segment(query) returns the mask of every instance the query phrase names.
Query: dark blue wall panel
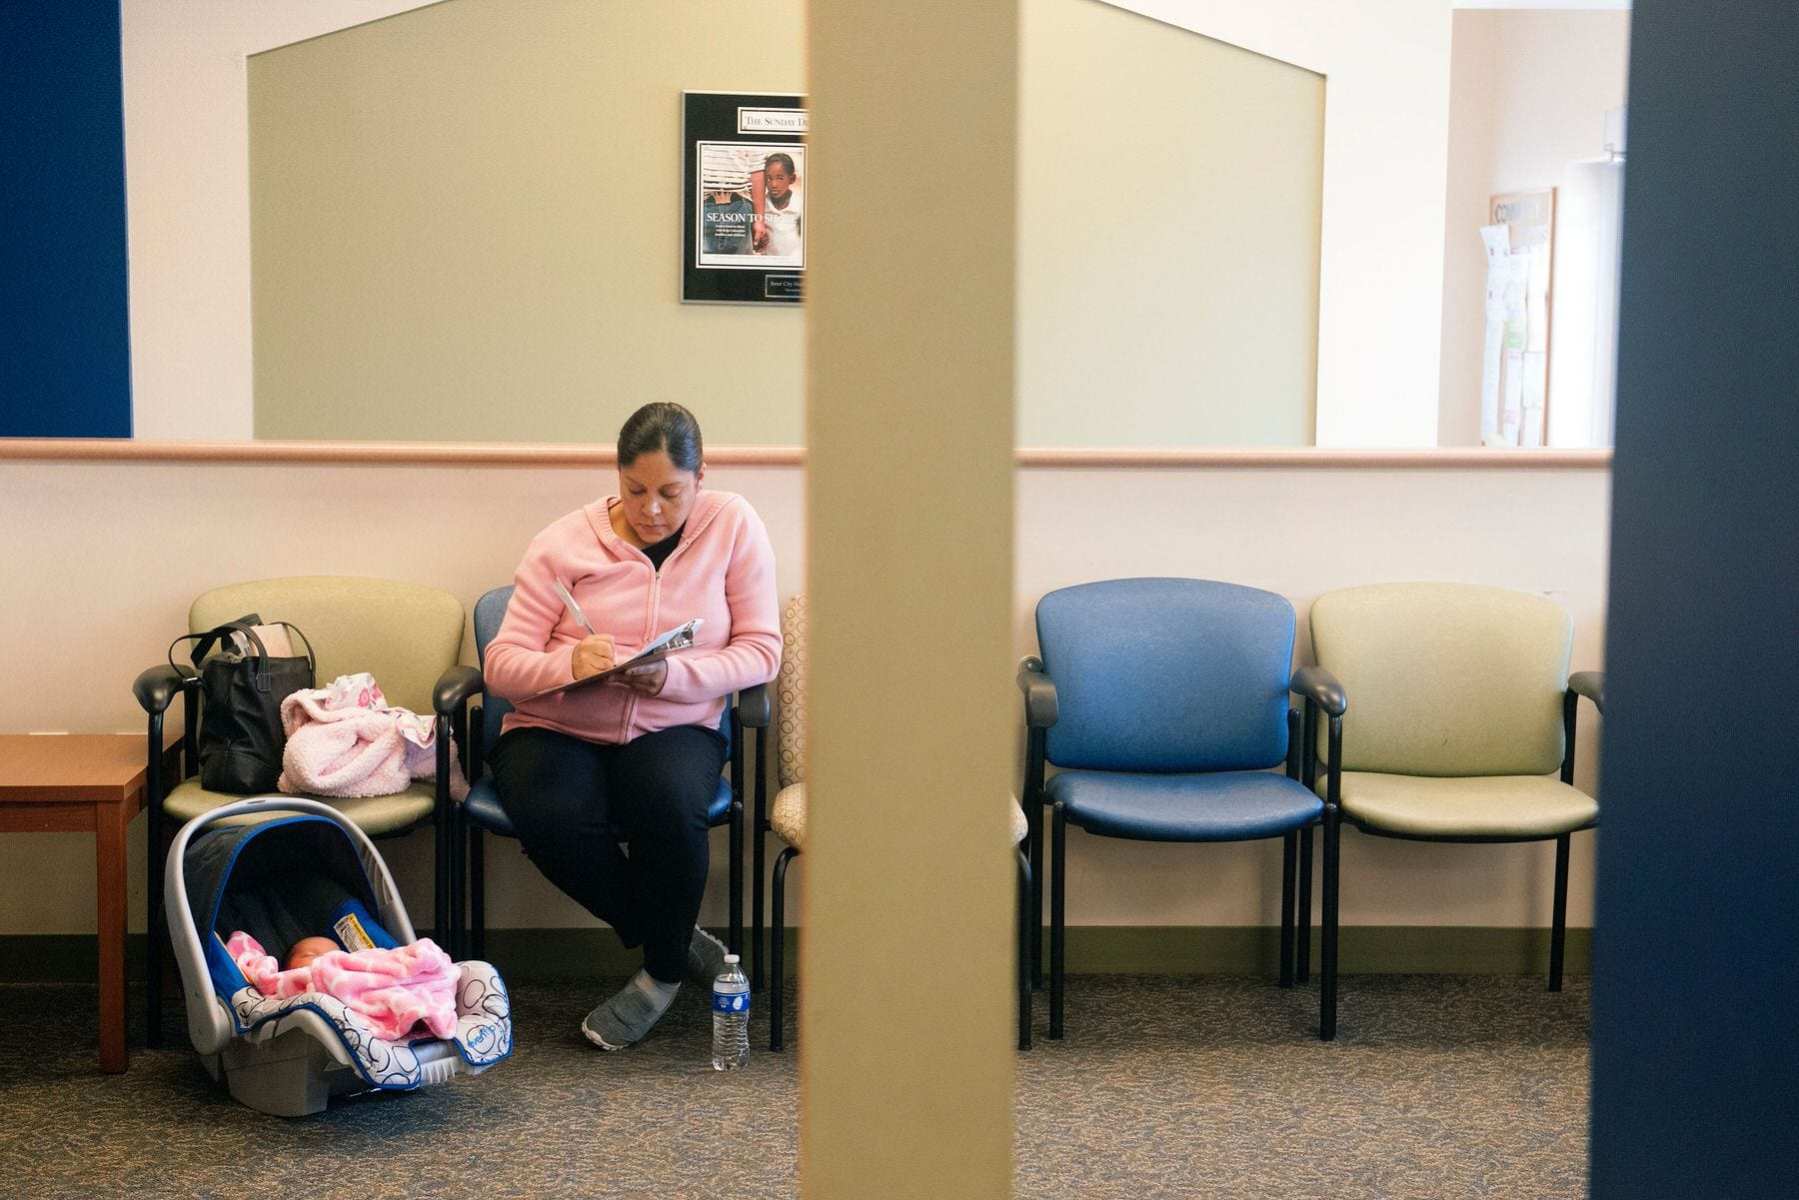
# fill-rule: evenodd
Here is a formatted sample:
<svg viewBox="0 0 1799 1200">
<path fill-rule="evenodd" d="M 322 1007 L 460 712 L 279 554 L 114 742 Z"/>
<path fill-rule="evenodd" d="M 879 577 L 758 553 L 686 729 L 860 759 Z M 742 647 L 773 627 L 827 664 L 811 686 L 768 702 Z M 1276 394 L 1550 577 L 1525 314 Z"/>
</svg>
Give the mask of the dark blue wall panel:
<svg viewBox="0 0 1799 1200">
<path fill-rule="evenodd" d="M 0 436 L 131 436 L 124 165 L 119 0 L 0 0 Z"/>
<path fill-rule="evenodd" d="M 1607 666 L 1594 952 L 1592 1197 L 1606 1200 L 1792 1196 L 1799 1099 L 1799 779 L 1791 754 L 1799 663 L 1799 123 L 1799 8 L 1789 0 L 1636 0 L 1632 27 Z"/>
</svg>

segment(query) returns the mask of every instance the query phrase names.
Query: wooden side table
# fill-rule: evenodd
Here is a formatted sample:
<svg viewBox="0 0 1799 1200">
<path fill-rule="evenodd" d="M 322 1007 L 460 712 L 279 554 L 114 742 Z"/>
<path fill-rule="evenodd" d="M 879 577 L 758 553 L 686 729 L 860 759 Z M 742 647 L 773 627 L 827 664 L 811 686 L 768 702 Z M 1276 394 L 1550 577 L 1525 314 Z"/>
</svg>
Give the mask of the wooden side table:
<svg viewBox="0 0 1799 1200">
<path fill-rule="evenodd" d="M 117 1074 L 127 1069 L 125 996 L 126 878 L 126 829 L 145 799 L 147 767 L 144 734 L 54 735 L 0 734 L 0 832 L 94 832 L 96 839 L 100 1068 Z M 160 869 L 152 854 L 149 870 Z"/>
</svg>

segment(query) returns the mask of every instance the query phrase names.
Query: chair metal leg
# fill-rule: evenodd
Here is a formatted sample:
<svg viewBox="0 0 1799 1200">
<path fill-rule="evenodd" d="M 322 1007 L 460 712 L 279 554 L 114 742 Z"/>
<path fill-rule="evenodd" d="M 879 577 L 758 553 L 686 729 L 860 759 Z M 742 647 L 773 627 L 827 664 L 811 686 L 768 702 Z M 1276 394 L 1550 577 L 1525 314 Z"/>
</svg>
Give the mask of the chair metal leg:
<svg viewBox="0 0 1799 1200">
<path fill-rule="evenodd" d="M 743 873 L 744 808 L 740 798 L 733 800 L 730 811 L 729 828 L 729 899 L 728 903 L 729 917 L 728 944 L 731 952 L 741 956 L 743 951 Z"/>
<path fill-rule="evenodd" d="M 434 883 L 433 936 L 447 949 L 453 949 L 454 941 L 449 908 L 450 896 L 449 865 L 450 849 L 449 823 L 440 815 L 432 821 L 434 833 Z"/>
<path fill-rule="evenodd" d="M 451 818 L 447 841 L 450 848 L 450 906 L 452 943 L 451 958 L 458 961 L 466 958 L 468 950 L 468 919 L 466 913 L 466 901 L 468 885 L 466 821 L 461 813 L 460 804 L 451 809 L 455 815 Z"/>
<path fill-rule="evenodd" d="M 468 837 L 469 914 L 470 928 L 468 940 L 468 955 L 477 960 L 485 961 L 485 892 L 484 869 L 484 831 L 476 824 L 469 822 Z"/>
<path fill-rule="evenodd" d="M 1323 853 L 1322 931 L 1320 961 L 1320 1038 L 1326 1041 L 1335 1040 L 1337 1024 L 1337 977 L 1338 957 L 1340 814 L 1333 805 L 1326 811 Z"/>
<path fill-rule="evenodd" d="M 1561 992 L 1563 984 L 1567 895 L 1570 847 L 1570 835 L 1565 833 L 1556 838 L 1556 855 L 1548 991 Z"/>
<path fill-rule="evenodd" d="M 162 858 L 166 851 L 160 829 L 153 826 L 150 836 L 150 857 L 145 970 L 146 974 L 146 1046 L 153 1049 L 162 1047 L 162 973 L 164 946 L 168 939 L 166 914 L 163 910 L 163 888 L 161 882 Z"/>
<path fill-rule="evenodd" d="M 1029 958 L 1029 975 L 1033 990 L 1040 990 L 1044 987 L 1043 964 L 1043 884 L 1044 846 L 1043 809 L 1040 801 L 1027 798 L 1026 809 L 1028 832 L 1028 856 L 1032 869 L 1029 902 L 1029 919 L 1031 927 Z"/>
<path fill-rule="evenodd" d="M 739 710 L 733 698 L 729 710 L 730 750 L 728 768 L 731 802 L 728 818 L 729 840 L 729 895 L 728 899 L 729 927 L 727 943 L 730 952 L 743 956 L 742 888 L 744 835 L 743 823 L 744 803 L 745 754 L 743 740 L 744 729 Z"/>
<path fill-rule="evenodd" d="M 1018 927 L 1019 939 L 1016 971 L 1019 1011 L 1018 1049 L 1025 1052 L 1031 1048 L 1032 1001 L 1031 970 L 1031 936 L 1032 928 L 1030 904 L 1033 873 L 1028 859 L 1021 847 L 1016 852 L 1019 871 L 1018 908 Z"/>
<path fill-rule="evenodd" d="M 1313 841 L 1314 827 L 1307 827 L 1299 834 L 1299 848 L 1296 927 L 1296 982 L 1303 985 L 1310 980 L 1310 966 L 1313 866 Z"/>
<path fill-rule="evenodd" d="M 1066 814 L 1062 804 L 1058 803 L 1053 807 L 1051 903 L 1050 998 L 1050 1039 L 1061 1039 L 1064 1035 L 1064 1010 L 1065 966 Z"/>
<path fill-rule="evenodd" d="M 153 813 L 148 832 L 149 854 L 145 965 L 146 979 L 146 1048 L 157 1049 L 163 1045 L 162 1022 L 163 996 L 163 961 L 166 947 L 170 942 L 165 904 L 162 872 L 168 848 L 168 840 Z"/>
<path fill-rule="evenodd" d="M 146 778 L 148 893 L 146 964 L 146 1046 L 154 1048 L 161 1046 L 162 1002 L 162 948 L 166 926 L 163 896 L 163 782 L 163 714 L 155 713 L 148 720 L 148 757 Z"/>
<path fill-rule="evenodd" d="M 1279 986 L 1287 988 L 1294 984 L 1295 900 L 1295 888 L 1297 879 L 1298 832 L 1289 832 L 1283 839 L 1280 947 Z"/>
<path fill-rule="evenodd" d="M 791 861 L 799 852 L 790 846 L 785 848 L 777 858 L 774 866 L 772 886 L 769 999 L 770 1011 L 770 1050 L 777 1053 L 783 1049 L 784 941 L 784 896 L 786 871 Z"/>
<path fill-rule="evenodd" d="M 751 974 L 752 990 L 761 991 L 766 985 L 764 957 L 765 928 L 766 834 L 768 830 L 767 795 L 767 728 L 759 726 L 756 730 L 756 758 L 754 784 L 754 810 L 751 826 L 753 844 L 752 895 Z"/>
</svg>

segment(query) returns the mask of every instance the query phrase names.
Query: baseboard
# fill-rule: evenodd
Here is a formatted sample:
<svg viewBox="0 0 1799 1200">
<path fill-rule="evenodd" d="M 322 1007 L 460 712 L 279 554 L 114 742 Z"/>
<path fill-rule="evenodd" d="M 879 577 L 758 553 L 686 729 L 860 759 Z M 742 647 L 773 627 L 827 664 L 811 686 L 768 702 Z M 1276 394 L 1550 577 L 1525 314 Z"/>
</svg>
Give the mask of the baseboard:
<svg viewBox="0 0 1799 1200">
<path fill-rule="evenodd" d="M 1231 927 L 1076 926 L 1067 931 L 1067 966 L 1071 974 L 1275 974 L 1279 950 L 1279 928 L 1259 926 Z M 1538 928 L 1421 926 L 1344 926 L 1340 934 L 1340 968 L 1344 973 L 1522 975 L 1547 971 L 1550 930 Z M 490 929 L 484 954 L 512 981 L 546 981 L 618 977 L 641 965 L 640 953 L 623 947 L 609 929 L 599 927 Z M 95 981 L 97 941 L 92 935 L 0 935 L 0 983 Z M 1570 975 L 1590 974 L 1592 929 L 1571 927 L 1567 932 L 1565 968 Z M 143 978 L 145 934 L 132 934 L 127 941 L 127 972 L 131 979 Z M 790 975 L 797 970 L 799 930 L 788 929 L 785 964 Z M 1312 963 L 1316 965 L 1318 931 L 1314 928 Z"/>
<path fill-rule="evenodd" d="M 1167 974 L 1273 974 L 1278 969 L 1280 931 L 1276 926 L 1201 927 L 1083 926 L 1067 930 L 1067 969 L 1072 973 Z M 1339 966 L 1344 973 L 1514 975 L 1547 971 L 1551 931 L 1541 928 L 1430 926 L 1344 926 L 1339 933 Z M 1592 929 L 1569 928 L 1565 940 L 1565 970 L 1572 975 L 1590 973 Z M 1311 933 L 1311 964 L 1319 962 L 1319 930 Z"/>
<path fill-rule="evenodd" d="M 0 935 L 0 983 L 78 982 L 92 984 L 97 980 L 97 936 L 90 934 L 21 935 Z M 144 975 L 144 953 L 146 934 L 128 934 L 126 946 L 126 965 L 128 980 L 141 980 Z"/>
</svg>

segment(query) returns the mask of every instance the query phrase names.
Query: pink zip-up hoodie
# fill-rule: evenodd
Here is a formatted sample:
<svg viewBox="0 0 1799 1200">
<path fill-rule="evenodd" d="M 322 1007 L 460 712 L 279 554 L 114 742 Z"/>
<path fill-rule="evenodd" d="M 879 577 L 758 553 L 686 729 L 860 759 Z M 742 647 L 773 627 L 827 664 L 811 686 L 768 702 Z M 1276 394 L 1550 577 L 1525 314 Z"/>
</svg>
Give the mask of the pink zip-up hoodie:
<svg viewBox="0 0 1799 1200">
<path fill-rule="evenodd" d="M 764 525 L 747 501 L 735 494 L 702 489 L 685 523 L 680 541 L 658 572 L 643 552 L 616 536 L 609 515 L 617 496 L 596 501 L 556 521 L 534 538 L 515 573 L 515 589 L 500 630 L 487 649 L 483 669 L 488 689 L 517 705 L 503 721 L 503 731 L 539 726 L 603 744 L 622 744 L 646 733 L 682 725 L 718 726 L 726 695 L 775 678 L 781 655 L 774 557 Z M 693 648 L 668 655 L 666 681 L 658 696 L 648 697 L 620 684 L 599 684 L 521 703 L 518 698 L 571 680 L 573 648 L 587 635 L 554 592 L 557 579 L 571 591 L 596 632 L 613 636 L 616 660 L 624 661 L 661 633 L 694 617 L 704 619 Z"/>
</svg>

